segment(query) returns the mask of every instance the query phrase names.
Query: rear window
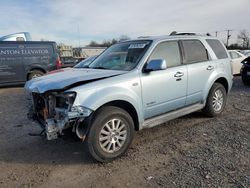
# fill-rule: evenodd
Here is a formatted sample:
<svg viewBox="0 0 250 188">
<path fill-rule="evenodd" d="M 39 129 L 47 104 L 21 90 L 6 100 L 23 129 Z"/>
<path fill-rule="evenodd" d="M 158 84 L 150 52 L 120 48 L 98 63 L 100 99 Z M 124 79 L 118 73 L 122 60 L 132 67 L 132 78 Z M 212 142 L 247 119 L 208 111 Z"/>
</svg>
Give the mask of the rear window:
<svg viewBox="0 0 250 188">
<path fill-rule="evenodd" d="M 221 43 L 221 42 L 215 39 L 206 39 L 207 42 L 212 49 L 216 55 L 218 59 L 223 59 L 228 58 L 228 56 L 225 49 Z"/>
<path fill-rule="evenodd" d="M 182 42 L 184 50 L 184 54 L 185 60 L 183 61 L 187 64 L 196 63 L 201 62 L 208 61 L 208 55 L 206 49 L 202 43 L 198 40 L 183 40 Z"/>
</svg>

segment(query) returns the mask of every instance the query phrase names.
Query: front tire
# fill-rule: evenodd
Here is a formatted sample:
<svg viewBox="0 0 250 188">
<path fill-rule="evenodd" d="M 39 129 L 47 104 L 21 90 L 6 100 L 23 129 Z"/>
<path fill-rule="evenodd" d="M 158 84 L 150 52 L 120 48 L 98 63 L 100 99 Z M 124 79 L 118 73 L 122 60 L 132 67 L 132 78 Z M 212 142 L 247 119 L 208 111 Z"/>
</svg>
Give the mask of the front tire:
<svg viewBox="0 0 250 188">
<path fill-rule="evenodd" d="M 203 111 L 206 115 L 210 117 L 214 117 L 219 115 L 224 111 L 227 99 L 227 94 L 225 88 L 222 84 L 218 83 L 214 83 L 212 87 L 209 92 L 209 95 L 208 95 L 205 108 L 204 107 Z"/>
<path fill-rule="evenodd" d="M 32 80 L 31 79 L 39 77 L 44 75 L 44 72 L 43 72 L 39 70 L 33 70 L 33 72 L 32 70 L 28 76 L 28 80 Z"/>
<path fill-rule="evenodd" d="M 90 153 L 97 161 L 102 162 L 109 162 L 120 156 L 126 152 L 132 141 L 134 136 L 134 124 L 133 120 L 129 114 L 124 110 L 120 108 L 112 106 L 103 107 L 97 111 L 94 117 L 87 139 L 87 143 L 88 149 Z"/>
</svg>

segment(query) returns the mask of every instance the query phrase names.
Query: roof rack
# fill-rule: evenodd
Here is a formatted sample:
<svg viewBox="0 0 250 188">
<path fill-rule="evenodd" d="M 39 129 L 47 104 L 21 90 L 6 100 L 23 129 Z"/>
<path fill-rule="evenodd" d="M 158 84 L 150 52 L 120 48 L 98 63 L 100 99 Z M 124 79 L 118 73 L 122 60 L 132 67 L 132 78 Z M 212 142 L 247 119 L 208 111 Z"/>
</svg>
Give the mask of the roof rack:
<svg viewBox="0 0 250 188">
<path fill-rule="evenodd" d="M 188 32 L 182 32 L 178 33 L 177 31 L 174 31 L 170 33 L 170 36 L 183 35 L 190 35 L 188 36 L 193 35 L 198 35 L 203 36 L 201 35 L 205 36 L 203 35 L 207 36 L 211 36 L 211 34 L 209 33 L 204 33 L 206 34 L 202 33 Z"/>
</svg>

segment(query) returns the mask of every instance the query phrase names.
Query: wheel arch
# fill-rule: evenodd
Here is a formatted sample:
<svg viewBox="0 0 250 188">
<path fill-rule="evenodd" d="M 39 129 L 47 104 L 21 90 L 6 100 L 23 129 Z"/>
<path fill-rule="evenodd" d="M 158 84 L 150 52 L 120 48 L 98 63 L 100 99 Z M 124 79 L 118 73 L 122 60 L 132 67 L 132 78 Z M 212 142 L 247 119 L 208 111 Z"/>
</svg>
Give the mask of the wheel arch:
<svg viewBox="0 0 250 188">
<path fill-rule="evenodd" d="M 126 111 L 132 118 L 134 122 L 134 127 L 137 132 L 140 128 L 139 127 L 139 119 L 138 114 L 135 107 L 129 102 L 124 100 L 114 100 L 109 102 L 108 102 L 100 106 L 97 110 L 98 110 L 103 107 L 106 106 L 114 106 L 122 109 Z"/>
<path fill-rule="evenodd" d="M 205 91 L 207 91 L 203 94 L 206 94 L 202 97 L 204 97 L 203 100 L 205 102 L 206 102 L 209 92 L 214 84 L 214 83 L 218 83 L 222 84 L 225 88 L 227 93 L 230 91 L 231 85 L 227 78 L 225 76 L 221 75 L 217 77 L 216 77 L 213 79 L 209 80 L 209 82 L 207 83 L 209 83 L 206 87 Z"/>
<path fill-rule="evenodd" d="M 214 83 L 219 83 L 223 85 L 226 90 L 227 94 L 229 91 L 229 84 L 226 78 L 222 77 L 219 78 L 214 81 Z"/>
<path fill-rule="evenodd" d="M 44 74 L 48 72 L 44 69 L 40 67 L 32 67 L 32 68 L 28 70 L 26 76 L 26 80 L 30 79 L 29 78 L 29 76 L 32 72 L 33 71 L 37 71 L 35 70 L 43 72 Z"/>
</svg>

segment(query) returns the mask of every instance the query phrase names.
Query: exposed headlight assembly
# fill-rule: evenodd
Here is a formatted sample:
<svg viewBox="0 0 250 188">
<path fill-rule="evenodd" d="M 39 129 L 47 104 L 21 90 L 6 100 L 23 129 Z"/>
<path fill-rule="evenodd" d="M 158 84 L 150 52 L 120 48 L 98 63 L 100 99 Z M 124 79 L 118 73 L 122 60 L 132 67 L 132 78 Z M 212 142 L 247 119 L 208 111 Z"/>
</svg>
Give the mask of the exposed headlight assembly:
<svg viewBox="0 0 250 188">
<path fill-rule="evenodd" d="M 56 107 L 63 108 L 65 108 L 70 109 L 73 104 L 76 97 L 76 93 L 74 92 L 67 92 L 65 93 L 57 94 L 56 97 Z"/>
<path fill-rule="evenodd" d="M 71 109 L 68 113 L 69 118 L 82 117 L 88 117 L 92 112 L 92 110 L 88 108 L 81 106 L 75 106 L 71 108 Z"/>
<path fill-rule="evenodd" d="M 76 93 L 74 92 L 66 92 L 68 93 L 63 93 L 63 96 L 69 100 L 67 101 L 71 104 L 73 104 L 76 97 Z"/>
</svg>

